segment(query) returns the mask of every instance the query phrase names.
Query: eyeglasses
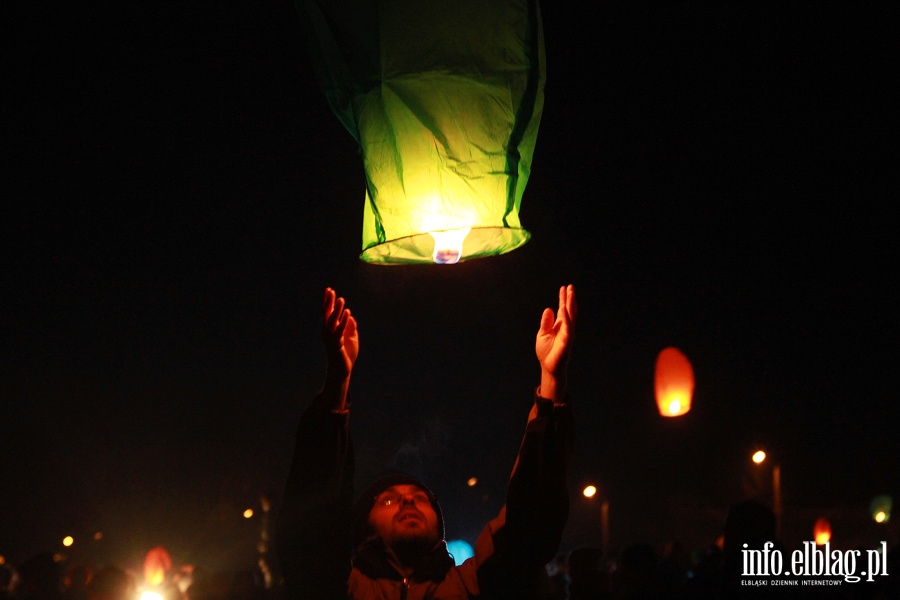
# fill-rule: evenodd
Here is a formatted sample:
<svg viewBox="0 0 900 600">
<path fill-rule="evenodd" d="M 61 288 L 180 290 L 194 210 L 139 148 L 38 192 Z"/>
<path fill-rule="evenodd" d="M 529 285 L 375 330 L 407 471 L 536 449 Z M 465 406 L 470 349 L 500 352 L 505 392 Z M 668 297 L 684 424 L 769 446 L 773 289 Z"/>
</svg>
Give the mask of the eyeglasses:
<svg viewBox="0 0 900 600">
<path fill-rule="evenodd" d="M 375 505 L 386 507 L 400 505 L 407 499 L 411 500 L 415 505 L 421 506 L 430 505 L 431 503 L 429 496 L 423 492 L 406 493 L 392 492 L 386 492 L 375 497 Z"/>
</svg>

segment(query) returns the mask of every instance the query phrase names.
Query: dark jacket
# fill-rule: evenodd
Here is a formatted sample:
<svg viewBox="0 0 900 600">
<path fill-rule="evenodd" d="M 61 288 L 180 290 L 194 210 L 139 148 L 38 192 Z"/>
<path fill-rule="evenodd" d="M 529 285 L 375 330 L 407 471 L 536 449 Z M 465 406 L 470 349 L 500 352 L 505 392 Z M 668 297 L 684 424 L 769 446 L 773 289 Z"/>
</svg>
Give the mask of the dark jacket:
<svg viewBox="0 0 900 600">
<path fill-rule="evenodd" d="M 353 550 L 352 515 L 354 457 L 348 423 L 349 413 L 331 413 L 318 397 L 300 419 L 294 455 L 283 504 L 276 525 L 276 545 L 289 600 L 312 599 L 417 599 L 526 598 L 536 584 L 544 565 L 554 558 L 568 514 L 567 470 L 572 438 L 572 415 L 567 405 L 555 405 L 536 396 L 507 493 L 506 504 L 479 535 L 472 558 L 455 567 L 443 541 L 409 578 L 404 578 L 388 561 L 378 538 L 368 539 Z"/>
</svg>

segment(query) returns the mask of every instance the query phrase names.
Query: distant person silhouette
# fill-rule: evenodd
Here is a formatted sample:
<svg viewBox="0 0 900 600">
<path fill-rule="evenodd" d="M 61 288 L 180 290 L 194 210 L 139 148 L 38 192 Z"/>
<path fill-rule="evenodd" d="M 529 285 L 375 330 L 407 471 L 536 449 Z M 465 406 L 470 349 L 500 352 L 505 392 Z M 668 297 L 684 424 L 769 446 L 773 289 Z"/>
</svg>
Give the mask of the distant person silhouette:
<svg viewBox="0 0 900 600">
<path fill-rule="evenodd" d="M 607 600 L 611 598 L 610 581 L 609 575 L 603 568 L 603 553 L 599 548 L 583 547 L 573 550 L 568 557 L 568 574 L 569 578 L 568 593 L 568 600 Z"/>
<path fill-rule="evenodd" d="M 16 596 L 19 600 L 62 600 L 62 571 L 60 565 L 56 562 L 51 554 L 41 553 L 31 557 L 22 564 L 19 570 L 20 581 L 15 590 Z"/>
<path fill-rule="evenodd" d="M 108 565 L 97 572 L 87 586 L 88 600 L 133 600 L 136 590 L 135 582 L 133 578 L 118 567 Z"/>
</svg>

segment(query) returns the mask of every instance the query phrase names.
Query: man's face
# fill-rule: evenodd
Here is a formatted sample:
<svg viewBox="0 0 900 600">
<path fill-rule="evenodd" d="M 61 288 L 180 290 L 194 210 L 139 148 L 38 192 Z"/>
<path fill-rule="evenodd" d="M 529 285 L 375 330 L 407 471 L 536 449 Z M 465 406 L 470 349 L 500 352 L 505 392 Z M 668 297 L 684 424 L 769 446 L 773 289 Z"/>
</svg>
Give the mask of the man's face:
<svg viewBox="0 0 900 600">
<path fill-rule="evenodd" d="M 430 547 L 439 542 L 438 525 L 438 517 L 429 500 L 427 493 L 416 485 L 401 484 L 388 488 L 376 497 L 375 502 L 369 514 L 369 524 L 388 546 L 395 547 L 400 544 L 416 541 L 427 542 Z"/>
</svg>

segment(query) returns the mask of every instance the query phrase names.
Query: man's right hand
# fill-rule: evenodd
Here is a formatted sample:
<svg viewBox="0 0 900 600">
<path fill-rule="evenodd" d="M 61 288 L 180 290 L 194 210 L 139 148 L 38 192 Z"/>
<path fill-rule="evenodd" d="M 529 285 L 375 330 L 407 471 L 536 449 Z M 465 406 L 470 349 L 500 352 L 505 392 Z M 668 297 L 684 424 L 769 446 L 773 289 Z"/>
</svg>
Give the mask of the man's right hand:
<svg viewBox="0 0 900 600">
<path fill-rule="evenodd" d="M 326 287 L 324 296 L 322 338 L 327 360 L 327 371 L 323 394 L 329 401 L 333 410 L 346 410 L 346 401 L 350 378 L 359 350 L 359 339 L 356 320 L 351 314 L 350 310 L 345 308 L 345 300 L 337 295 L 333 289 Z"/>
</svg>

